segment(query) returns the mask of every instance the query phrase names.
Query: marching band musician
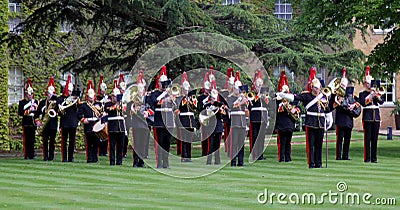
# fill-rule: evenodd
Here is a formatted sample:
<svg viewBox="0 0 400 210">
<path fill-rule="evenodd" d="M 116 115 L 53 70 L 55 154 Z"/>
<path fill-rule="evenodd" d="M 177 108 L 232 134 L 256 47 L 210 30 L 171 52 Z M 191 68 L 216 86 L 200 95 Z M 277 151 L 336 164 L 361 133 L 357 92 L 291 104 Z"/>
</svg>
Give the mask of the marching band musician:
<svg viewBox="0 0 400 210">
<path fill-rule="evenodd" d="M 324 131 L 326 131 L 332 126 L 333 122 L 332 114 L 328 106 L 329 95 L 329 91 L 321 91 L 322 86 L 321 83 L 316 76 L 316 72 L 315 68 L 311 68 L 309 81 L 307 86 L 307 90 L 303 92 L 299 95 L 295 95 L 287 93 L 277 93 L 277 97 L 285 99 L 291 102 L 295 100 L 302 101 L 306 105 L 305 108 L 307 112 L 305 120 L 306 132 L 306 148 L 309 168 L 322 168 L 322 150 Z"/>
<path fill-rule="evenodd" d="M 214 153 L 214 164 L 218 165 L 221 163 L 220 156 L 220 143 L 222 135 L 223 129 L 222 119 L 227 117 L 227 113 L 224 107 L 227 106 L 219 101 L 219 94 L 216 86 L 216 82 L 214 79 L 211 84 L 211 89 L 210 94 L 207 98 L 203 100 L 202 107 L 199 111 L 202 114 L 207 116 L 207 124 L 204 120 L 201 127 L 203 136 L 202 139 L 206 137 L 207 146 L 206 150 L 207 160 L 206 164 L 209 165 L 212 163 L 212 156 Z"/>
<path fill-rule="evenodd" d="M 226 102 L 226 98 L 231 94 L 233 93 L 234 89 L 235 76 L 234 75 L 234 69 L 231 67 L 230 66 L 227 70 L 226 80 L 224 85 L 224 89 L 220 91 L 221 96 L 223 96 L 222 100 L 224 100 L 224 103 L 227 104 Z M 229 153 L 228 152 L 229 144 L 228 137 L 230 129 L 230 124 L 229 119 L 223 120 L 224 126 L 224 138 L 225 152 L 227 152 L 228 154 L 226 155 L 230 156 Z"/>
<path fill-rule="evenodd" d="M 34 118 L 36 112 L 38 107 L 38 101 L 34 97 L 34 91 L 32 86 L 32 82 L 30 78 L 28 78 L 25 84 L 24 89 L 24 99 L 20 100 L 18 106 L 18 115 L 22 117 L 22 127 L 23 143 L 24 155 L 24 159 L 34 159 L 35 155 L 34 150 L 35 138 L 36 124 Z"/>
<path fill-rule="evenodd" d="M 101 118 L 102 112 L 102 107 L 101 103 L 95 100 L 96 97 L 92 80 L 89 80 L 87 85 L 86 94 L 86 102 L 80 104 L 78 110 L 78 118 L 84 127 L 84 136 L 86 143 L 86 157 L 87 163 L 93 163 L 98 162 L 98 147 L 100 140 L 99 138 L 93 130 L 94 124 Z"/>
<path fill-rule="evenodd" d="M 247 135 L 246 128 L 247 121 L 246 120 L 246 112 L 248 112 L 248 107 L 247 109 L 249 103 L 246 94 L 248 91 L 247 85 L 242 85 L 242 82 L 240 80 L 240 74 L 237 70 L 235 78 L 233 94 L 230 94 L 227 98 L 227 102 L 230 109 L 228 122 L 230 129 L 228 136 L 228 152 L 231 162 L 231 166 L 244 166 L 244 142 Z M 238 162 L 235 160 L 238 159 Z"/>
<path fill-rule="evenodd" d="M 335 109 L 336 111 L 335 121 L 336 127 L 336 160 L 351 160 L 349 157 L 349 151 L 351 136 L 353 125 L 353 118 L 358 117 L 355 113 L 356 109 L 359 109 L 358 113 L 361 114 L 361 106 L 353 97 L 354 87 L 348 87 L 348 80 L 346 77 L 346 68 L 343 68 L 342 73 L 342 78 L 337 78 L 333 80 L 332 79 L 334 87 L 331 88 L 336 90 L 332 93 L 329 106 L 332 110 Z M 349 104 L 348 102 L 353 102 Z"/>
<path fill-rule="evenodd" d="M 199 112 L 204 109 L 204 105 L 209 99 L 209 97 L 211 89 L 211 84 L 209 80 L 209 72 L 206 72 L 204 77 L 203 80 L 202 88 L 201 93 L 198 97 L 197 100 L 198 101 L 197 105 L 197 109 Z M 202 156 L 206 156 L 207 155 L 207 151 L 209 147 L 209 141 L 208 137 L 207 140 L 203 138 L 200 139 L 202 140 L 201 142 Z M 205 135 L 203 131 L 203 129 L 201 132 L 203 137 Z"/>
<path fill-rule="evenodd" d="M 51 77 L 48 83 L 45 94 L 46 94 L 46 99 L 41 100 L 38 107 L 37 111 L 35 115 L 35 121 L 38 128 L 38 135 L 42 135 L 42 143 L 43 161 L 51 161 L 54 159 L 55 141 L 58 125 L 57 110 L 58 112 L 57 102 L 57 98 L 55 86 L 54 79 L 55 78 Z"/>
<path fill-rule="evenodd" d="M 151 95 L 151 99 L 150 108 L 147 112 L 149 116 L 154 114 L 154 134 L 156 146 L 155 151 L 156 152 L 157 168 L 169 168 L 169 155 L 171 139 L 171 135 L 168 128 L 175 128 L 174 117 L 174 111 L 173 111 L 176 107 L 173 97 L 166 88 L 170 85 L 170 80 L 168 79 L 166 70 L 166 66 L 162 66 L 158 81 L 157 80 L 158 85 L 161 89 L 154 90 Z"/>
<path fill-rule="evenodd" d="M 296 120 L 292 116 L 297 114 L 298 115 L 300 111 L 295 105 L 291 104 L 285 99 L 277 98 L 276 105 L 277 103 L 277 112 L 276 117 L 275 130 L 277 133 L 278 157 L 279 162 L 291 162 L 291 142 L 293 133 L 295 129 Z M 290 93 L 290 91 L 287 77 L 284 70 L 281 71 L 278 87 L 278 92 Z"/>
<path fill-rule="evenodd" d="M 122 104 L 124 112 L 125 124 L 126 130 L 126 134 L 124 139 L 123 152 L 123 157 L 127 158 L 127 151 L 128 145 L 129 139 L 128 141 L 129 131 L 129 127 L 126 127 L 126 125 L 131 125 L 130 118 L 131 117 L 128 117 L 126 110 L 127 106 L 125 101 L 123 101 Z M 119 78 L 118 82 L 118 86 L 120 90 L 120 91 L 122 95 L 125 91 L 127 85 L 126 84 L 124 78 L 124 76 L 121 72 Z"/>
<path fill-rule="evenodd" d="M 191 162 L 191 148 L 192 144 L 191 143 L 194 137 L 194 133 L 196 125 L 193 109 L 194 111 L 197 107 L 197 100 L 195 97 L 195 92 L 191 91 L 189 92 L 190 88 L 190 84 L 188 80 L 187 73 L 183 72 L 181 83 L 181 89 L 182 95 L 176 98 L 176 103 L 179 103 L 178 108 L 175 113 L 178 115 L 176 123 L 177 125 L 177 133 L 178 139 L 176 139 L 180 141 L 181 162 Z"/>
<path fill-rule="evenodd" d="M 256 95 L 254 97 L 250 102 L 248 107 L 250 114 L 249 138 L 250 144 L 250 151 L 252 155 L 252 160 L 265 160 L 265 157 L 263 155 L 265 139 L 266 132 L 266 128 L 268 117 L 268 109 L 267 111 L 268 98 L 266 97 L 266 93 L 262 92 L 262 87 L 264 83 L 262 77 L 262 73 L 261 69 L 258 69 L 255 74 L 255 76 L 253 80 L 252 89 Z"/>
<path fill-rule="evenodd" d="M 364 162 L 368 162 L 377 163 L 377 144 L 380 125 L 381 120 L 380 115 L 379 105 L 382 105 L 384 101 L 382 100 L 380 91 L 378 91 L 379 86 L 378 81 L 373 79 L 373 78 L 370 74 L 370 68 L 371 67 L 367 66 L 364 80 L 364 84 L 365 90 L 359 93 L 359 102 L 363 108 L 363 114 L 362 118 L 364 134 Z"/>
<path fill-rule="evenodd" d="M 104 107 L 105 103 L 109 101 L 110 100 L 106 92 L 107 92 L 107 85 L 103 80 L 103 75 L 100 75 L 100 80 L 98 86 L 96 100 L 101 103 L 101 107 Z M 99 148 L 99 156 L 107 156 L 108 148 L 108 139 L 100 139 Z M 104 111 L 103 109 L 102 111 Z M 103 113 L 104 115 L 104 112 Z"/>
<path fill-rule="evenodd" d="M 62 162 L 74 162 L 74 152 L 76 140 L 76 134 L 78 123 L 77 112 L 78 108 L 79 100 L 78 96 L 74 96 L 72 95 L 74 87 L 71 80 L 71 75 L 69 75 L 62 95 L 57 99 L 59 108 L 60 122 L 61 144 Z M 67 151 L 67 141 L 69 138 L 68 147 Z"/>
<path fill-rule="evenodd" d="M 131 122 L 133 138 L 132 144 L 133 154 L 133 167 L 145 167 L 143 159 L 147 155 L 146 150 L 146 146 L 149 142 L 150 132 L 146 121 L 148 116 L 146 114 L 147 108 L 145 104 L 145 99 L 146 91 L 145 89 L 146 83 L 143 77 L 143 72 L 141 69 L 136 83 L 137 85 L 137 93 L 131 92 L 131 99 L 127 105 L 127 112 L 131 117 Z"/>
<path fill-rule="evenodd" d="M 122 165 L 123 153 L 123 147 L 126 130 L 125 125 L 123 114 L 122 99 L 122 95 L 118 87 L 117 80 L 114 80 L 114 86 L 112 90 L 111 97 L 111 101 L 105 103 L 104 111 L 108 114 L 107 118 L 108 122 L 108 130 L 109 138 L 108 140 L 109 144 L 108 149 L 109 147 L 109 155 L 110 165 Z"/>
</svg>

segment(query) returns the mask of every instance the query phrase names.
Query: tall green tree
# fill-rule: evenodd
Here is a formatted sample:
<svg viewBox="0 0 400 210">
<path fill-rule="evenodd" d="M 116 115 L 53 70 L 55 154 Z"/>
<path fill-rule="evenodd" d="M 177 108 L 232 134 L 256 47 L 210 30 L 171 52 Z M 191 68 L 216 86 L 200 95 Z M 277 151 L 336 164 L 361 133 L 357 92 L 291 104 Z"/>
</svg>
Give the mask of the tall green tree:
<svg viewBox="0 0 400 210">
<path fill-rule="evenodd" d="M 350 1 L 340 0 L 309 0 L 305 1 L 293 0 L 301 6 L 303 12 L 300 19 L 300 23 L 304 31 L 315 31 L 322 37 L 327 37 L 339 33 L 354 34 L 354 30 L 360 30 L 365 38 L 371 32 L 369 26 L 379 26 L 383 29 L 394 29 L 385 35 L 384 42 L 377 45 L 369 56 L 367 64 L 371 65 L 376 70 L 370 73 L 383 78 L 391 73 L 397 73 L 400 69 L 400 38 L 400 31 L 398 26 L 400 22 L 400 1 L 396 0 L 354 0 Z"/>
<path fill-rule="evenodd" d="M 344 66 L 357 69 L 354 61 L 363 61 L 363 55 L 360 51 L 352 49 L 351 42 L 347 34 L 334 34 L 322 38 L 314 31 L 302 31 L 297 25 L 297 21 L 288 22 L 277 19 L 271 14 L 263 14 L 267 11 L 274 11 L 263 7 L 273 7 L 273 1 L 269 0 L 245 1 L 239 4 L 226 6 L 208 1 L 172 0 L 156 0 L 152 1 L 140 0 L 95 0 L 91 1 L 81 0 L 45 0 L 43 1 L 27 1 L 26 5 L 32 12 L 21 25 L 27 41 L 34 47 L 47 47 L 49 43 L 57 37 L 58 43 L 69 43 L 72 37 L 86 43 L 89 37 L 94 37 L 92 44 L 73 56 L 71 60 L 59 69 L 66 71 L 72 69 L 77 72 L 90 71 L 96 71 L 100 68 L 113 70 L 128 69 L 132 67 L 141 55 L 156 44 L 170 37 L 191 32 L 210 32 L 222 34 L 239 40 L 259 56 L 267 69 L 271 71 L 274 66 L 281 65 L 286 65 L 294 70 L 296 74 L 308 74 L 308 70 L 311 66 L 315 66 L 327 68 L 331 71 L 339 71 Z M 170 65 L 177 70 L 181 64 L 186 68 L 201 67 L 217 63 L 220 69 L 226 69 L 230 64 L 223 59 L 208 55 L 191 55 L 186 58 L 172 61 Z M 18 40 L 22 38 L 18 34 L 10 37 L 3 36 L 3 40 L 13 44 L 13 49 L 18 50 Z M 59 38 L 60 23 L 66 23 L 72 26 L 71 32 Z M 42 58 L 51 61 L 54 55 L 44 53 Z M 219 49 L 223 52 L 225 46 L 221 44 Z"/>
</svg>

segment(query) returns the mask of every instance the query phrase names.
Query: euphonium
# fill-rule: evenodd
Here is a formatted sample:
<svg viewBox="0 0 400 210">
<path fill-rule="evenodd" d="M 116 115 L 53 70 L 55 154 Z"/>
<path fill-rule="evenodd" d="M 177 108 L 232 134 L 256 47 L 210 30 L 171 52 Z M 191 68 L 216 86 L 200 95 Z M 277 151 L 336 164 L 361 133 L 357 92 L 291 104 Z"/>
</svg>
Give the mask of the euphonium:
<svg viewBox="0 0 400 210">
<path fill-rule="evenodd" d="M 69 96 L 69 97 L 65 99 L 61 105 L 59 105 L 59 109 L 60 113 L 65 114 L 65 110 L 70 107 L 74 105 L 78 102 L 79 98 L 77 97 Z"/>
</svg>

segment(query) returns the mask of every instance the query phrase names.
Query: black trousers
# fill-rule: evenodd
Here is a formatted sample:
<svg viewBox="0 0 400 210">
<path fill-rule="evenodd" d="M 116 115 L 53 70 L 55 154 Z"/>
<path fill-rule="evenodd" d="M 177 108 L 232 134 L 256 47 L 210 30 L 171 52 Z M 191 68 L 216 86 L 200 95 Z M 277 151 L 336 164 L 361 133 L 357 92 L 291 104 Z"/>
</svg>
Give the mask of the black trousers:
<svg viewBox="0 0 400 210">
<path fill-rule="evenodd" d="M 215 132 L 211 134 L 208 139 L 207 139 L 202 142 L 206 141 L 208 146 L 206 152 L 207 157 L 207 161 L 206 164 L 211 164 L 212 160 L 212 156 L 214 153 L 214 163 L 216 164 L 220 164 L 220 147 L 222 132 Z"/>
<path fill-rule="evenodd" d="M 146 142 L 150 141 L 149 140 L 150 132 L 147 128 L 133 128 L 132 130 L 133 138 L 133 142 L 132 146 L 133 150 L 133 164 L 134 168 L 136 166 L 140 167 L 144 166 L 144 163 L 143 158 L 145 157 L 146 153 Z"/>
<path fill-rule="evenodd" d="M 123 149 L 123 156 L 125 157 L 127 154 L 129 140 L 128 136 L 129 138 L 129 128 L 127 128 L 127 135 L 125 135 Z"/>
<path fill-rule="evenodd" d="M 122 165 L 123 153 L 123 144 L 125 136 L 125 132 L 109 132 L 109 155 L 110 165 Z"/>
<path fill-rule="evenodd" d="M 76 132 L 77 128 L 61 128 L 61 143 L 62 161 L 65 162 L 73 162 L 74 158 L 73 158 L 76 140 Z M 68 150 L 67 149 L 67 140 L 69 140 L 68 143 Z M 68 156 L 67 154 L 67 150 L 68 152 Z"/>
<path fill-rule="evenodd" d="M 337 135 L 336 144 L 336 159 L 348 159 L 349 157 L 349 149 L 351 137 L 352 128 L 346 127 L 342 127 L 336 126 L 336 137 Z"/>
<path fill-rule="evenodd" d="M 99 156 L 106 156 L 108 152 L 108 139 L 104 139 L 100 141 L 99 146 Z"/>
<path fill-rule="evenodd" d="M 278 158 L 279 162 L 287 162 L 291 161 L 291 142 L 293 133 L 292 131 L 278 130 L 277 136 L 278 154 Z"/>
<path fill-rule="evenodd" d="M 168 128 L 160 127 L 154 127 L 154 134 L 156 143 L 155 146 L 156 158 L 157 164 L 157 168 L 168 168 L 169 166 L 169 155 L 171 139 L 171 135 L 167 129 Z"/>
<path fill-rule="evenodd" d="M 266 127 L 266 123 L 264 122 L 251 122 L 250 125 L 249 135 L 250 147 L 250 151 L 252 155 L 252 159 L 255 160 L 264 158 L 263 157 L 264 147 L 265 141 Z"/>
<path fill-rule="evenodd" d="M 55 144 L 55 140 L 57 132 L 57 130 L 55 129 L 44 129 L 42 135 L 42 144 L 43 160 L 45 161 L 50 160 L 51 162 L 54 158 Z"/>
<path fill-rule="evenodd" d="M 244 165 L 244 142 L 247 135 L 246 130 L 246 128 L 238 127 L 231 127 L 229 137 L 228 135 L 229 141 L 229 151 L 231 162 L 231 166 L 236 166 L 236 158 L 237 160 L 238 158 L 238 163 L 237 165 L 242 166 Z"/>
<path fill-rule="evenodd" d="M 35 154 L 34 151 L 35 137 L 36 127 L 32 126 L 28 127 L 27 126 L 23 126 L 22 128 L 23 134 L 23 143 L 24 155 L 24 159 L 34 159 Z"/>
<path fill-rule="evenodd" d="M 365 122 L 364 120 L 363 124 L 364 134 L 364 161 L 367 162 L 371 161 L 372 162 L 376 162 L 377 160 L 377 147 L 379 130 L 380 126 L 380 122 Z"/>
<path fill-rule="evenodd" d="M 98 162 L 98 156 L 97 154 L 100 140 L 99 139 L 96 134 L 97 133 L 91 132 L 87 132 L 85 133 L 86 147 L 86 157 L 87 163 Z"/>
<path fill-rule="evenodd" d="M 319 129 L 308 127 L 306 125 L 306 146 L 308 161 L 309 166 L 312 167 L 322 167 L 322 147 L 323 143 L 324 129 Z"/>
<path fill-rule="evenodd" d="M 180 151 L 181 158 L 191 158 L 191 151 L 192 143 L 191 143 L 194 138 L 194 128 L 178 128 L 177 131 L 178 132 L 177 135 L 178 137 L 177 142 L 179 142 L 179 146 L 178 151 Z M 178 143 L 177 146 L 178 148 Z"/>
</svg>

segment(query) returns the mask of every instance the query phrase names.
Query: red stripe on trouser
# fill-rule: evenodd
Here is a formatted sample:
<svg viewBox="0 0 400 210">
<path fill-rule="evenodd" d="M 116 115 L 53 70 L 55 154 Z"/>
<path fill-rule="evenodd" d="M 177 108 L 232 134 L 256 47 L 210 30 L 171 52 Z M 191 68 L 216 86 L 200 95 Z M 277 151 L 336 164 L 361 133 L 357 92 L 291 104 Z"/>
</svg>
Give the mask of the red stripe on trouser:
<svg viewBox="0 0 400 210">
<path fill-rule="evenodd" d="M 366 132 L 364 122 L 362 122 L 363 129 L 364 133 L 364 161 L 368 160 L 367 159 L 367 150 L 366 149 L 367 144 L 366 140 L 367 142 L 366 136 Z"/>
<path fill-rule="evenodd" d="M 63 130 L 61 127 L 60 130 L 61 136 L 60 134 L 61 138 L 61 148 L 62 160 L 63 162 L 66 158 L 64 152 L 64 143 L 63 139 L 64 133 L 63 135 Z"/>
<path fill-rule="evenodd" d="M 254 160 L 255 156 L 253 149 L 253 137 L 252 132 L 253 128 L 252 123 L 250 123 L 249 128 L 249 135 L 250 147 L 250 151 L 252 155 L 252 159 Z"/>
<path fill-rule="evenodd" d="M 336 124 L 336 159 L 339 158 L 340 154 L 339 153 L 339 146 L 342 146 L 340 145 L 339 144 L 339 134 L 338 136 L 339 132 L 339 128 Z"/>
<path fill-rule="evenodd" d="M 230 146 L 229 152 L 230 150 L 230 158 L 232 161 L 233 157 L 233 149 L 232 144 L 233 146 L 232 132 L 232 128 L 230 128 L 229 141 L 230 139 L 229 143 L 230 141 L 230 145 L 229 148 Z"/>
<path fill-rule="evenodd" d="M 89 148 L 88 150 L 89 144 L 88 139 L 86 134 L 84 134 L 84 138 L 86 143 L 86 150 L 85 148 L 86 152 L 86 160 L 88 160 L 88 152 Z"/>
<path fill-rule="evenodd" d="M 132 158 L 133 156 L 132 162 L 134 165 L 135 157 L 134 159 L 135 155 L 134 142 L 134 130 L 132 127 L 132 140 L 131 144 L 132 150 Z"/>
<path fill-rule="evenodd" d="M 180 144 L 180 149 L 181 157 L 183 157 L 183 146 L 182 133 L 182 129 L 177 128 L 179 129 L 179 140 L 181 141 Z"/>
<path fill-rule="evenodd" d="M 42 153 L 44 159 L 46 156 L 44 146 L 44 136 L 42 133 Z"/>
<path fill-rule="evenodd" d="M 309 142 L 309 135 L 308 131 L 309 133 L 309 129 L 306 125 L 305 130 L 306 128 L 306 146 L 307 160 L 309 165 L 311 161 L 310 160 L 310 152 L 309 145 L 310 147 Z"/>
<path fill-rule="evenodd" d="M 224 137 L 225 151 L 226 153 L 228 150 L 227 146 L 228 136 L 228 127 L 227 123 L 224 123 Z"/>
<path fill-rule="evenodd" d="M 157 130 L 155 127 L 153 128 L 155 143 L 155 150 L 156 160 L 156 164 L 158 164 L 158 157 L 159 159 L 158 155 L 158 151 L 159 153 L 158 148 L 158 141 Z"/>
<path fill-rule="evenodd" d="M 210 137 L 208 137 L 207 142 L 207 154 L 208 156 L 211 152 L 210 143 Z"/>
<path fill-rule="evenodd" d="M 107 149 L 109 156 L 109 161 L 111 161 L 111 153 L 110 152 L 111 146 L 110 135 L 111 137 L 110 133 L 108 136 L 108 140 Z"/>
<path fill-rule="evenodd" d="M 277 133 L 277 140 L 278 154 L 278 162 L 280 160 L 281 152 L 281 145 L 280 134 L 278 130 Z"/>
<path fill-rule="evenodd" d="M 26 141 L 26 137 L 24 129 L 24 126 L 22 126 L 23 141 L 23 145 L 24 155 L 25 160 L 27 157 L 27 151 L 26 146 L 27 148 Z"/>
</svg>

